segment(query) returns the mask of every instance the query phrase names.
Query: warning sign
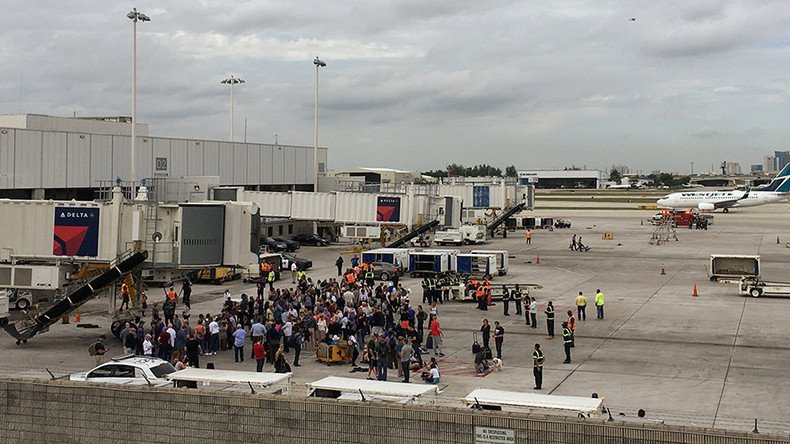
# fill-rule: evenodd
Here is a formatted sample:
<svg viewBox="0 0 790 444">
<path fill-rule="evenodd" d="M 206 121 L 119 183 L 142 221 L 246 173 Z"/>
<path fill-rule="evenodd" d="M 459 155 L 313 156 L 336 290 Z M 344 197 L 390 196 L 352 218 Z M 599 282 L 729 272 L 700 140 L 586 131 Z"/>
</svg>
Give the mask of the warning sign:
<svg viewBox="0 0 790 444">
<path fill-rule="evenodd" d="M 503 429 L 487 427 L 475 426 L 475 444 L 492 444 L 515 443 L 515 435 L 514 430 L 508 429 Z"/>
</svg>

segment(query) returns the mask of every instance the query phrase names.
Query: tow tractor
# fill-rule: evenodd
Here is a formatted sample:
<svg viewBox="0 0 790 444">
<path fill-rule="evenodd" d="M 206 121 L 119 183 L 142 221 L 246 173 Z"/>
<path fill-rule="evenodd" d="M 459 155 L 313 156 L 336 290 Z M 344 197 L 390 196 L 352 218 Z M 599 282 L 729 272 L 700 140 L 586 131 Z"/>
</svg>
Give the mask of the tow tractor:
<svg viewBox="0 0 790 444">
<path fill-rule="evenodd" d="M 780 282 L 769 282 L 763 281 L 756 277 L 747 276 L 742 278 L 739 283 L 739 295 L 750 295 L 754 297 L 758 297 L 764 295 L 790 295 L 790 283 Z"/>
</svg>

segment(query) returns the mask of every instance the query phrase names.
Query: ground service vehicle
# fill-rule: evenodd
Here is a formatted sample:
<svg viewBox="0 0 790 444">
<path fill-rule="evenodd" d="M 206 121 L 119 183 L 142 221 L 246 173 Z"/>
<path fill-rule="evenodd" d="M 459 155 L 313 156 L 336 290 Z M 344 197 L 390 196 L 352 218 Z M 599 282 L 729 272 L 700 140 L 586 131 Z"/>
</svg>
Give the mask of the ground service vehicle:
<svg viewBox="0 0 790 444">
<path fill-rule="evenodd" d="M 208 267 L 197 271 L 195 274 L 195 281 L 204 283 L 208 282 L 218 285 L 225 282 L 241 278 L 241 269 L 234 267 Z"/>
<path fill-rule="evenodd" d="M 165 375 L 176 372 L 175 368 L 168 362 L 158 358 L 144 356 L 127 355 L 111 359 L 111 360 L 98 366 L 86 373 L 70 374 L 69 379 L 73 381 L 78 381 L 134 385 L 161 385 L 170 384 Z"/>
<path fill-rule="evenodd" d="M 434 236 L 434 242 L 439 245 L 451 245 L 476 244 L 484 242 L 486 239 L 486 225 L 465 225 L 457 229 L 446 230 L 436 232 Z"/>
<path fill-rule="evenodd" d="M 742 277 L 739 286 L 739 294 L 744 295 L 750 295 L 754 297 L 758 297 L 764 295 L 790 295 L 790 283 L 780 282 L 770 282 L 762 281 L 755 277 Z"/>
<path fill-rule="evenodd" d="M 554 224 L 555 229 L 556 228 L 570 228 L 571 226 L 571 221 L 566 219 L 558 219 Z"/>
</svg>

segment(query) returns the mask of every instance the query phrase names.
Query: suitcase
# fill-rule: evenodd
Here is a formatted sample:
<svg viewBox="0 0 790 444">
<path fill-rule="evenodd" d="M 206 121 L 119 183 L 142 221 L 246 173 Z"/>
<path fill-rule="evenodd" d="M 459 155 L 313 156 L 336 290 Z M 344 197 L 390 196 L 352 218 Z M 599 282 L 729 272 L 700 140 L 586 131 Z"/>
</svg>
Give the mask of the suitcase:
<svg viewBox="0 0 790 444">
<path fill-rule="evenodd" d="M 473 337 L 472 352 L 473 354 L 477 354 L 481 349 L 482 348 L 479 342 L 478 341 L 477 332 L 473 332 Z"/>
<path fill-rule="evenodd" d="M 430 349 L 429 350 L 433 348 L 433 337 L 429 335 L 426 341 L 426 349 Z"/>
</svg>

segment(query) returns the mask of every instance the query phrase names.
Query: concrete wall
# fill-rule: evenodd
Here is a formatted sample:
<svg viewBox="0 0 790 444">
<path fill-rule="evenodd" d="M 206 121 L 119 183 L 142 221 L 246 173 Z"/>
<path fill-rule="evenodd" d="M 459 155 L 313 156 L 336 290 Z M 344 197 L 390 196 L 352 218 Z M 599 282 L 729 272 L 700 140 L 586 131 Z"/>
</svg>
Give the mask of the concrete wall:
<svg viewBox="0 0 790 444">
<path fill-rule="evenodd" d="M 787 443 L 789 439 L 751 434 L 726 435 L 718 431 L 665 426 L 615 423 L 567 418 L 530 417 L 512 414 L 488 412 L 477 414 L 466 409 L 429 406 L 405 406 L 375 403 L 324 401 L 285 396 L 234 394 L 182 389 L 156 389 L 145 387 L 121 387 L 88 385 L 63 381 L 0 379 L 0 442 L 115 442 L 119 439 L 136 443 L 153 443 L 198 440 L 208 442 L 279 442 L 406 443 L 421 442 L 444 443 L 474 443 L 475 426 L 513 430 L 516 443 L 532 442 L 549 443 L 677 443 L 742 444 Z"/>
</svg>

